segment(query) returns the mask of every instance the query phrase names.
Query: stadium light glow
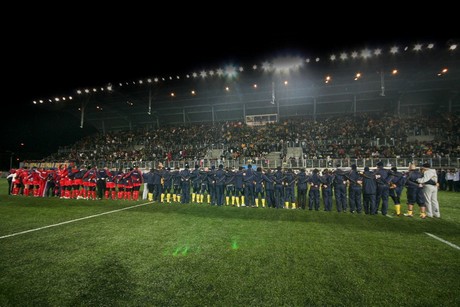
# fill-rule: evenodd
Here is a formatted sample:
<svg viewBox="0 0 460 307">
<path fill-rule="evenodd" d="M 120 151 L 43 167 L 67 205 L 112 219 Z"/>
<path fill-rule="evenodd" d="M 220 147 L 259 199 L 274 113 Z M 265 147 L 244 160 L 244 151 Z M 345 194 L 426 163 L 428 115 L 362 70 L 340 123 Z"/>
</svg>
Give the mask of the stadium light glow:
<svg viewBox="0 0 460 307">
<path fill-rule="evenodd" d="M 257 87 L 257 84 L 253 84 L 253 88 L 256 89 L 257 89 L 258 85 Z"/>
<path fill-rule="evenodd" d="M 143 84 L 143 80 L 139 80 L 139 84 Z"/>
<path fill-rule="evenodd" d="M 58 102 L 61 100 L 57 97 L 53 99 L 57 102 Z"/>
<path fill-rule="evenodd" d="M 457 44 L 452 44 L 449 48 L 449 50 L 454 51 L 452 50 L 456 50 L 457 46 Z"/>
<path fill-rule="evenodd" d="M 394 46 L 390 48 L 390 52 L 391 54 L 395 54 L 399 52 L 399 47 L 395 46 Z"/>
<path fill-rule="evenodd" d="M 74 98 L 71 96 L 69 96 L 68 99 L 71 100 Z"/>
<path fill-rule="evenodd" d="M 181 77 L 177 75 L 176 78 L 177 79 L 179 80 L 180 78 Z"/>
<path fill-rule="evenodd" d="M 191 93 L 192 95 L 196 95 L 196 94 L 195 90 L 192 90 Z"/>
<path fill-rule="evenodd" d="M 216 73 L 212 70 L 211 70 L 207 73 L 211 76 L 212 76 Z"/>
<path fill-rule="evenodd" d="M 175 93 L 173 92 L 172 91 L 170 95 L 172 96 L 170 97 L 175 97 Z"/>
<path fill-rule="evenodd" d="M 89 89 L 85 89 L 84 91 L 85 93 L 89 93 Z"/>
<path fill-rule="evenodd" d="M 422 50 L 422 44 L 415 44 L 413 50 L 417 52 Z"/>
<path fill-rule="evenodd" d="M 433 43 L 429 43 L 427 46 L 428 49 L 433 49 L 434 48 L 434 44 Z"/>
<path fill-rule="evenodd" d="M 207 74 L 205 70 L 202 70 L 200 73 L 200 75 L 203 79 L 207 77 Z"/>
<path fill-rule="evenodd" d="M 353 51 L 351 54 L 351 56 L 354 60 L 355 59 L 358 57 L 358 52 L 357 51 Z"/>
<path fill-rule="evenodd" d="M 320 58 L 318 57 L 314 60 L 317 62 L 321 61 L 320 60 Z"/>
<path fill-rule="evenodd" d="M 398 70 L 397 69 L 393 69 L 392 71 L 392 75 L 396 75 L 398 72 Z"/>
<path fill-rule="evenodd" d="M 288 85 L 288 81 L 286 79 L 284 82 L 285 87 L 286 86 Z"/>
<path fill-rule="evenodd" d="M 39 103 L 42 104 L 43 104 L 44 101 L 43 100 L 39 100 Z M 71 99 L 71 98 L 70 97 L 70 99 Z"/>
<path fill-rule="evenodd" d="M 325 77 L 325 83 L 327 84 L 332 80 L 330 76 L 329 75 Z"/>
<path fill-rule="evenodd" d="M 236 77 L 237 73 L 236 67 L 235 67 L 231 65 L 227 65 L 225 68 L 225 73 L 227 77 Z"/>
<path fill-rule="evenodd" d="M 334 54 L 330 56 L 330 60 L 333 61 L 337 60 L 336 59 L 336 55 Z"/>
<path fill-rule="evenodd" d="M 65 101 L 67 99 L 64 97 L 62 97 L 61 100 Z"/>
<path fill-rule="evenodd" d="M 172 80 L 173 79 L 172 76 L 169 76 L 169 80 Z"/>
<path fill-rule="evenodd" d="M 188 74 L 187 73 L 186 78 L 190 78 L 190 75 Z"/>
<path fill-rule="evenodd" d="M 152 81 L 151 77 L 150 79 L 149 77 L 147 80 L 148 83 L 151 83 Z"/>
<path fill-rule="evenodd" d="M 360 75 L 362 74 L 358 72 L 355 76 L 354 80 L 356 81 L 360 79 L 362 75 Z"/>
<path fill-rule="evenodd" d="M 228 86 L 224 88 L 226 89 L 224 90 L 229 91 L 230 90 Z"/>
<path fill-rule="evenodd" d="M 340 59 L 343 61 L 347 59 L 348 57 L 347 53 L 344 52 L 340 54 Z"/>
<path fill-rule="evenodd" d="M 33 101 L 33 104 L 37 104 L 37 102 L 35 101 Z"/>
<path fill-rule="evenodd" d="M 217 74 L 220 78 L 224 73 L 223 69 L 220 68 L 216 70 L 216 71 Z"/>
<path fill-rule="evenodd" d="M 244 70 L 244 69 L 241 65 L 239 68 L 240 73 L 241 72 L 245 71 Z"/>
<path fill-rule="evenodd" d="M 97 92 L 97 89 L 95 88 L 93 88 L 93 92 Z"/>
<path fill-rule="evenodd" d="M 269 71 L 271 68 L 271 64 L 267 61 L 266 61 L 262 63 L 262 69 L 265 71 Z"/>
<path fill-rule="evenodd" d="M 257 70 L 257 65 L 254 65 L 252 66 L 253 70 Z"/>
<path fill-rule="evenodd" d="M 81 90 L 77 90 L 77 94 L 82 94 L 82 91 Z"/>
<path fill-rule="evenodd" d="M 193 78 L 195 78 L 199 75 L 195 72 L 192 73 Z"/>
<path fill-rule="evenodd" d="M 382 49 L 380 48 L 378 48 L 374 50 L 374 55 L 378 56 L 382 54 Z"/>
<path fill-rule="evenodd" d="M 157 82 L 155 83 L 159 82 L 159 78 L 155 77 L 157 78 L 154 78 L 154 82 Z"/>
<path fill-rule="evenodd" d="M 371 50 L 367 49 L 363 49 L 361 52 L 361 56 L 363 59 L 367 59 L 367 58 L 371 57 L 372 53 Z"/>
</svg>

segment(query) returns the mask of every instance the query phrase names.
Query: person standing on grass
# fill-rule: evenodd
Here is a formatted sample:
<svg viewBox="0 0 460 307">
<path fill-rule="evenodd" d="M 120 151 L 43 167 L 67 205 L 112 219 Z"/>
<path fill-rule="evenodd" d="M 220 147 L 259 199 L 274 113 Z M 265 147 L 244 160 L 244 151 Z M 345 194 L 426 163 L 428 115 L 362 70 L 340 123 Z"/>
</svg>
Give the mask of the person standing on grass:
<svg viewBox="0 0 460 307">
<path fill-rule="evenodd" d="M 398 171 L 396 166 L 395 166 L 391 168 L 392 173 L 392 177 L 390 183 L 390 185 L 389 194 L 392 199 L 394 203 L 395 211 L 396 216 L 400 216 L 401 212 L 400 198 L 403 190 L 406 179 L 406 178 L 402 173 Z"/>
<path fill-rule="evenodd" d="M 426 213 L 425 198 L 423 190 L 423 185 L 417 182 L 418 179 L 423 178 L 423 176 L 416 168 L 414 164 L 410 164 L 408 170 L 407 178 L 405 183 L 407 196 L 407 213 L 404 214 L 404 216 L 409 217 L 413 217 L 413 208 L 415 203 L 419 204 L 420 210 L 420 216 L 422 219 L 426 219 Z"/>
<path fill-rule="evenodd" d="M 377 185 L 374 173 L 370 170 L 368 166 L 365 166 L 363 172 L 361 173 L 362 177 L 362 181 L 363 187 L 362 187 L 364 210 L 365 214 L 375 215 L 376 209 L 376 201 Z"/>
<path fill-rule="evenodd" d="M 392 177 L 389 171 L 383 167 L 383 162 L 380 160 L 377 164 L 377 168 L 375 172 L 375 176 L 377 184 L 376 205 L 376 211 L 373 213 L 377 214 L 380 203 L 380 200 L 382 200 L 381 211 L 382 215 L 386 215 L 388 210 L 389 188 L 389 184 Z"/>
<path fill-rule="evenodd" d="M 432 169 L 429 163 L 424 163 L 422 166 L 422 171 L 423 177 L 418 179 L 417 178 L 417 182 L 423 184 L 423 188 L 426 204 L 426 210 L 427 216 L 431 218 L 434 217 L 440 218 L 440 214 L 439 205 L 437 197 L 438 187 L 437 185 L 438 181 L 436 170 Z"/>
</svg>

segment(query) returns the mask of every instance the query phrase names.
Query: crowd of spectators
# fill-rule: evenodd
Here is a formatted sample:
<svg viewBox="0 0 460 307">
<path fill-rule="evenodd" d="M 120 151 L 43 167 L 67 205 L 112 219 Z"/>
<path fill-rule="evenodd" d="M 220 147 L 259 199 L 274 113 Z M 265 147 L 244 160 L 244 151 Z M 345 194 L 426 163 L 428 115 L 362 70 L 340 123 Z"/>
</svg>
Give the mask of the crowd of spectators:
<svg viewBox="0 0 460 307">
<path fill-rule="evenodd" d="M 387 114 L 359 114 L 355 116 L 349 115 L 313 119 L 302 117 L 294 117 L 261 126 L 252 127 L 240 122 L 225 122 L 192 124 L 179 126 L 167 125 L 153 130 L 119 131 L 89 136 L 68 147 L 62 148 L 56 153 L 44 159 L 46 161 L 60 161 L 67 160 L 82 163 L 86 161 L 104 161 L 108 162 L 129 161 L 165 161 L 195 160 L 204 159 L 209 149 L 222 148 L 222 158 L 230 160 L 245 158 L 262 159 L 272 152 L 279 152 L 282 159 L 294 159 L 387 158 L 428 158 L 460 157 L 460 117 L 451 114 L 426 117 L 416 116 L 399 117 Z M 302 153 L 301 157 L 287 157 L 287 147 L 300 147 Z"/>
</svg>

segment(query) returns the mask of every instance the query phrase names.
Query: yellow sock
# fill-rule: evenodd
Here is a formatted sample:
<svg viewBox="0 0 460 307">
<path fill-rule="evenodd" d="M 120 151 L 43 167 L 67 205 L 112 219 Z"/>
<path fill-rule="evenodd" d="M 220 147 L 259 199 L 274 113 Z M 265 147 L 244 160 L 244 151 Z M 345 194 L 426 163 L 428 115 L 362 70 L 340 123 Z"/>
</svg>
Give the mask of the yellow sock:
<svg viewBox="0 0 460 307">
<path fill-rule="evenodd" d="M 234 196 L 230 197 L 232 198 L 232 206 L 236 205 L 235 204 L 235 197 Z"/>
<path fill-rule="evenodd" d="M 175 194 L 173 194 L 173 202 L 176 202 L 177 200 L 177 195 Z"/>
<path fill-rule="evenodd" d="M 207 195 L 207 201 L 209 205 L 211 202 L 211 196 L 209 195 Z"/>
<path fill-rule="evenodd" d="M 160 197 L 161 203 L 165 202 L 164 201 L 165 194 L 163 192 Z"/>
<path fill-rule="evenodd" d="M 401 205 L 400 204 L 396 204 L 395 207 L 396 215 L 398 215 L 399 216 L 401 212 L 400 213 L 400 209 Z"/>
<path fill-rule="evenodd" d="M 196 194 L 194 193 L 192 193 L 192 202 L 195 202 Z"/>
<path fill-rule="evenodd" d="M 296 205 L 294 201 L 292 204 L 291 202 L 292 206 L 292 209 L 296 209 Z"/>
<path fill-rule="evenodd" d="M 230 201 L 230 197 L 228 196 L 226 196 L 226 205 L 228 206 Z"/>
<path fill-rule="evenodd" d="M 265 208 L 265 201 L 267 200 L 263 199 L 261 200 L 262 202 L 262 207 Z"/>
<path fill-rule="evenodd" d="M 235 197 L 236 203 L 238 208 L 239 206 L 240 208 L 240 201 L 239 197 Z"/>
<path fill-rule="evenodd" d="M 412 210 L 408 210 L 408 215 L 413 215 L 413 211 Z"/>
<path fill-rule="evenodd" d="M 259 205 L 259 200 L 257 197 L 255 200 L 256 207 L 260 206 Z"/>
<path fill-rule="evenodd" d="M 245 197 L 243 196 L 241 196 L 241 205 L 245 205 L 244 201 L 245 199 Z"/>
<path fill-rule="evenodd" d="M 153 193 L 148 193 L 148 199 L 149 201 L 153 201 Z"/>
<path fill-rule="evenodd" d="M 285 202 L 285 208 L 288 209 L 289 209 L 289 202 Z"/>
<path fill-rule="evenodd" d="M 177 195 L 177 202 L 179 202 L 180 204 L 181 200 L 181 196 L 179 195 Z"/>
</svg>

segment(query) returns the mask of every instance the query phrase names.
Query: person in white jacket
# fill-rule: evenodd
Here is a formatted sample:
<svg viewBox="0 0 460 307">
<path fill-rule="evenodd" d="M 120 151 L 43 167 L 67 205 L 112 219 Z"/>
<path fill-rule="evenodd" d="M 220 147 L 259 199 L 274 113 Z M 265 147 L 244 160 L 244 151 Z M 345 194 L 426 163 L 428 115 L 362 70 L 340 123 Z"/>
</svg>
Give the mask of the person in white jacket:
<svg viewBox="0 0 460 307">
<path fill-rule="evenodd" d="M 435 169 L 432 169 L 429 163 L 422 164 L 422 169 L 423 177 L 418 179 L 417 182 L 423 184 L 423 189 L 426 202 L 426 212 L 427 216 L 431 218 L 433 217 L 440 218 L 440 214 L 439 205 L 437 197 L 438 187 L 438 179 L 437 174 Z"/>
</svg>

